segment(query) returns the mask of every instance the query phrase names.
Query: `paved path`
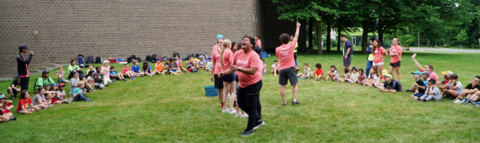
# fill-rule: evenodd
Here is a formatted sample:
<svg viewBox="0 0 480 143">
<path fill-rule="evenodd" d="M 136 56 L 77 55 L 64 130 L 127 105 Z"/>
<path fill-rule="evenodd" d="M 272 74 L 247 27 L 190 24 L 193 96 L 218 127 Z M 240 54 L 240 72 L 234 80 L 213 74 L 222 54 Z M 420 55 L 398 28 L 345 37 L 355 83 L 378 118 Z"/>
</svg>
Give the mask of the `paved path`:
<svg viewBox="0 0 480 143">
<path fill-rule="evenodd" d="M 480 53 L 480 50 L 476 49 L 457 49 L 441 48 L 436 49 L 434 48 L 424 48 L 410 47 L 410 51 L 412 51 L 417 52 L 415 51 L 422 52 L 430 52 L 447 53 L 453 53 L 451 52 L 458 53 Z"/>
</svg>

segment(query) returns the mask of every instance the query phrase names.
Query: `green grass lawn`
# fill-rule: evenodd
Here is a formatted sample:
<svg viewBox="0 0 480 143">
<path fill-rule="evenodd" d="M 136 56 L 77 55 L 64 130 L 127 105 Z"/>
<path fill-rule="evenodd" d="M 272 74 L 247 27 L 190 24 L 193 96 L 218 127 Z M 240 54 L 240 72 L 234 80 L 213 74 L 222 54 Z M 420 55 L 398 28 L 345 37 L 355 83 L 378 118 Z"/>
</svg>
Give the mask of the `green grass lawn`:
<svg viewBox="0 0 480 143">
<path fill-rule="evenodd" d="M 220 105 L 217 97 L 205 97 L 204 86 L 214 85 L 209 80 L 210 73 L 202 71 L 198 74 L 186 74 L 177 76 L 165 75 L 138 78 L 132 81 L 117 82 L 103 90 L 92 92 L 87 95 L 94 102 L 74 102 L 70 104 L 55 105 L 51 108 L 27 115 L 15 114 L 17 121 L 0 124 L 2 130 L 0 134 L 2 142 L 478 142 L 480 138 L 480 109 L 474 106 L 454 104 L 449 100 L 420 103 L 410 98 L 411 93 L 404 92 L 396 93 L 381 93 L 378 89 L 354 84 L 308 80 L 300 80 L 298 96 L 301 106 L 291 106 L 291 86 L 287 87 L 287 106 L 281 106 L 280 89 L 278 77 L 271 74 L 263 75 L 263 87 L 261 92 L 262 114 L 266 125 L 256 130 L 254 135 L 246 138 L 240 136 L 246 126 L 247 119 L 234 118 L 231 114 L 221 113 Z M 480 57 L 476 54 L 418 53 L 417 60 L 423 65 L 432 63 L 437 74 L 441 71 L 450 70 L 459 75 L 459 79 L 465 87 L 475 75 L 479 75 L 479 65 Z M 341 54 L 337 52 L 319 56 L 313 53 L 299 53 L 298 64 L 309 63 L 314 70 L 314 63 L 321 63 L 326 71 L 331 64 L 342 67 Z M 412 53 L 404 52 L 402 59 L 402 83 L 404 90 L 414 83 L 410 72 L 417 70 L 411 59 Z M 366 56 L 356 53 L 351 64 L 360 68 L 365 68 Z M 2 81 L 0 85 L 4 91 L 11 81 Z M 266 59 L 269 69 L 275 57 L 270 57 Z M 33 82 L 39 75 L 31 77 L 30 86 L 33 89 Z M 116 66 L 117 71 L 123 67 L 118 64 L 110 64 Z"/>
</svg>

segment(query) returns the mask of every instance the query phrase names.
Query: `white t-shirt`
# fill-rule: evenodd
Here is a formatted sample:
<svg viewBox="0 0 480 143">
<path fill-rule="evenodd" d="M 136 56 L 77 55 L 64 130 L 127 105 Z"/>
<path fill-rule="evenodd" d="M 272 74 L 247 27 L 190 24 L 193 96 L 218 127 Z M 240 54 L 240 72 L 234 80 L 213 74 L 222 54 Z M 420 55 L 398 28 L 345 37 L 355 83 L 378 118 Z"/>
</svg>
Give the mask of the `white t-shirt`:
<svg viewBox="0 0 480 143">
<path fill-rule="evenodd" d="M 278 69 L 279 68 L 279 64 L 275 65 L 276 64 L 272 64 L 272 68 Z"/>
<path fill-rule="evenodd" d="M 350 80 L 355 81 L 357 81 L 359 76 L 359 73 L 355 73 L 354 75 L 354 73 L 350 73 Z"/>
<path fill-rule="evenodd" d="M 458 94 L 459 96 L 460 94 L 463 90 L 463 85 L 461 84 L 462 83 L 457 81 L 456 86 L 457 87 L 456 91 Z"/>
<path fill-rule="evenodd" d="M 373 79 L 376 81 L 374 82 L 379 82 L 380 79 L 379 78 L 375 73 L 373 76 Z M 368 78 L 372 78 L 370 74 Z"/>
<path fill-rule="evenodd" d="M 312 72 L 310 68 L 306 68 L 308 69 L 304 69 L 304 72 L 306 76 L 311 76 Z"/>
<path fill-rule="evenodd" d="M 90 70 L 89 68 L 85 74 L 88 74 Z M 93 73 L 96 73 L 96 70 L 94 69 L 91 70 L 95 72 Z"/>
</svg>

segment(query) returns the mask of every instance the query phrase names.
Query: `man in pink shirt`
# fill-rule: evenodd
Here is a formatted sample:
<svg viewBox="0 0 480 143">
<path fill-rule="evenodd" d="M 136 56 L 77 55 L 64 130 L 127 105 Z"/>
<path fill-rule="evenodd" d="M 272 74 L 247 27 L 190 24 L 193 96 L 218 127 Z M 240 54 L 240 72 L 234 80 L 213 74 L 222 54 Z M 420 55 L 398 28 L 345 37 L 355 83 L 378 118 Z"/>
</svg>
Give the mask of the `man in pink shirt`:
<svg viewBox="0 0 480 143">
<path fill-rule="evenodd" d="M 231 74 L 235 71 L 237 71 L 238 78 L 239 82 L 239 88 L 237 94 L 238 95 L 237 99 L 238 105 L 242 110 L 246 111 L 249 116 L 248 119 L 247 127 L 241 136 L 248 136 L 253 134 L 253 130 L 255 130 L 265 124 L 261 117 L 261 106 L 259 98 L 262 85 L 262 74 L 261 69 L 263 69 L 263 63 L 258 55 L 252 48 L 255 44 L 254 37 L 244 37 L 241 43 L 243 51 L 235 52 L 232 65 L 228 69 L 224 71 L 219 73 L 219 77 Z"/>
<path fill-rule="evenodd" d="M 298 81 L 296 73 L 296 67 L 294 59 L 294 50 L 296 47 L 297 40 L 299 35 L 299 29 L 301 25 L 297 20 L 295 36 L 291 42 L 289 43 L 290 39 L 289 35 L 285 33 L 281 34 L 279 38 L 283 45 L 280 46 L 276 48 L 276 55 L 279 59 L 280 63 L 279 70 L 279 83 L 281 86 L 281 95 L 283 104 L 281 105 L 285 106 L 286 105 L 285 94 L 285 90 L 288 80 L 290 80 L 290 83 L 293 87 L 293 96 L 292 105 L 299 104 L 300 104 L 296 99 L 298 88 Z"/>
<path fill-rule="evenodd" d="M 255 46 L 257 46 L 261 48 L 262 48 L 261 39 L 260 41 L 260 37 L 261 36 L 257 35 L 255 37 L 256 43 L 255 41 Z"/>
<path fill-rule="evenodd" d="M 429 72 L 430 72 L 430 76 L 429 79 L 433 79 L 437 82 L 438 81 L 438 77 L 436 73 L 434 72 L 433 71 L 433 65 L 429 64 L 427 64 L 426 63 L 425 68 L 422 68 L 420 64 L 419 64 L 415 58 L 417 54 L 415 52 L 412 56 L 412 59 L 418 69 L 422 72 L 426 71 Z"/>
</svg>

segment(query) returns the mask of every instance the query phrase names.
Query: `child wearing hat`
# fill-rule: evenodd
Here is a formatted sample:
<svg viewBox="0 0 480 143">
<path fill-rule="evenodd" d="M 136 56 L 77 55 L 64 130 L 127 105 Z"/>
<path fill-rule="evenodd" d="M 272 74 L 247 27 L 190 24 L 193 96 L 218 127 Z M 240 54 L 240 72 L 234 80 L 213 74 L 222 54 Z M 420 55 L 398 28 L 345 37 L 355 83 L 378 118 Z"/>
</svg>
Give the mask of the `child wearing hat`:
<svg viewBox="0 0 480 143">
<path fill-rule="evenodd" d="M 385 79 L 385 81 L 383 87 L 378 87 L 380 88 L 382 92 L 393 92 L 391 93 L 397 92 L 401 92 L 402 90 L 402 88 L 400 82 L 397 81 L 392 78 L 392 75 L 391 75 L 387 73 L 388 74 L 383 75 Z"/>
<path fill-rule="evenodd" d="M 449 85 L 451 79 L 450 76 L 453 75 L 453 72 L 449 71 L 442 71 L 442 75 L 444 76 L 444 80 L 440 81 L 437 82 L 438 87 L 440 91 L 444 91 L 445 89 L 449 89 L 450 85 L 450 83 Z"/>
<path fill-rule="evenodd" d="M 437 101 L 441 100 L 441 97 L 439 89 L 435 86 L 436 82 L 434 79 L 430 79 L 429 81 L 428 79 L 428 86 L 426 90 L 424 95 L 419 98 L 415 97 L 418 101 L 422 101 L 424 102 L 434 99 L 432 100 L 437 100 Z"/>
<path fill-rule="evenodd" d="M 423 76 L 425 76 L 422 72 L 418 71 L 414 71 L 416 72 L 412 72 L 415 83 L 413 85 L 411 90 L 406 90 L 409 91 L 413 91 L 414 93 L 414 94 L 410 96 L 413 98 L 418 99 L 424 95 L 425 94 L 426 86 L 422 79 L 420 78 Z"/>
<path fill-rule="evenodd" d="M 198 61 L 197 66 L 196 64 L 197 69 L 202 70 L 207 70 L 208 72 L 208 68 L 206 67 L 207 63 L 205 60 L 204 56 L 199 56 L 200 60 Z"/>
</svg>

